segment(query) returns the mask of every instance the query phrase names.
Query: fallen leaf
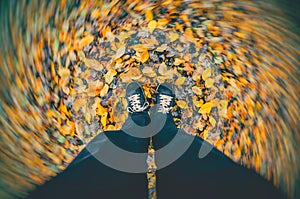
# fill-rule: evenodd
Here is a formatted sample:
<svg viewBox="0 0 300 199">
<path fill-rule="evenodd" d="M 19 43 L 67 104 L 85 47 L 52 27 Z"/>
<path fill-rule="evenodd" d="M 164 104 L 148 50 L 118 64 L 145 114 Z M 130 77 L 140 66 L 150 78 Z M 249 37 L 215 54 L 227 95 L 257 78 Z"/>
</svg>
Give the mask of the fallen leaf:
<svg viewBox="0 0 300 199">
<path fill-rule="evenodd" d="M 144 63 L 149 59 L 149 55 L 148 50 L 147 50 L 143 52 L 141 56 L 141 62 Z"/>
<path fill-rule="evenodd" d="M 61 78 L 68 77 L 70 76 L 70 70 L 68 68 L 60 67 L 59 68 L 58 73 Z"/>
<path fill-rule="evenodd" d="M 193 102 L 195 103 L 193 104 L 197 107 L 201 107 L 203 104 L 204 103 L 202 99 L 198 101 Z"/>
<path fill-rule="evenodd" d="M 176 41 L 179 37 L 180 36 L 176 33 L 170 33 L 169 36 L 170 42 L 172 42 Z"/>
<path fill-rule="evenodd" d="M 211 68 L 207 68 L 207 70 L 206 68 L 202 75 L 202 79 L 205 81 L 207 79 L 211 76 Z"/>
<path fill-rule="evenodd" d="M 201 96 L 202 95 L 202 91 L 201 88 L 197 87 L 199 86 L 194 86 L 193 85 L 192 90 L 196 95 Z"/>
<path fill-rule="evenodd" d="M 210 124 L 214 127 L 216 126 L 216 120 L 211 116 L 210 115 L 209 120 Z"/>
<path fill-rule="evenodd" d="M 185 62 L 183 61 L 185 60 L 178 59 L 180 58 L 175 58 L 174 63 L 175 66 L 177 66 Z"/>
<path fill-rule="evenodd" d="M 210 113 L 212 107 L 212 103 L 211 102 L 207 102 L 201 106 L 198 112 L 201 114 L 205 114 L 206 112 L 206 114 Z"/>
<path fill-rule="evenodd" d="M 148 27 L 150 33 L 152 34 L 152 33 L 156 27 L 157 26 L 157 22 L 154 20 L 153 20 L 149 22 Z"/>
<path fill-rule="evenodd" d="M 132 67 L 134 68 L 131 68 L 129 72 L 130 72 L 129 75 L 130 75 L 132 80 L 136 80 L 141 78 L 143 75 L 141 73 L 140 69 L 136 67 Z"/>
<path fill-rule="evenodd" d="M 87 35 L 87 36 L 81 39 L 79 43 L 79 49 L 81 49 L 85 46 L 90 44 L 94 39 L 94 36 L 92 35 Z"/>
<path fill-rule="evenodd" d="M 100 93 L 101 98 L 102 97 L 107 94 L 107 93 L 109 89 L 109 85 L 107 84 L 105 84 Z"/>
<path fill-rule="evenodd" d="M 186 77 L 182 77 L 178 78 L 175 82 L 176 87 L 177 86 L 182 85 L 185 81 Z"/>
<path fill-rule="evenodd" d="M 168 46 L 167 44 L 162 44 L 162 45 L 156 48 L 155 51 L 160 52 L 161 52 L 165 51 Z"/>
<path fill-rule="evenodd" d="M 94 59 L 90 59 L 86 58 L 84 61 L 85 65 L 87 68 L 91 68 L 98 71 L 102 71 L 103 70 L 103 66 L 98 61 Z"/>
<path fill-rule="evenodd" d="M 152 67 L 147 66 L 143 68 L 145 69 L 142 70 L 142 73 L 149 77 L 155 77 L 156 75 L 156 74 Z"/>
<path fill-rule="evenodd" d="M 116 70 L 112 69 L 109 69 L 108 71 L 104 76 L 106 83 L 109 84 L 113 81 L 114 77 L 117 73 Z"/>
<path fill-rule="evenodd" d="M 158 69 L 159 74 L 164 75 L 166 75 L 168 72 L 167 67 L 164 61 L 163 63 L 161 63 Z"/>
<path fill-rule="evenodd" d="M 148 22 L 151 22 L 149 21 L 153 20 L 153 13 L 151 8 L 150 8 L 146 10 L 145 17 Z"/>
<path fill-rule="evenodd" d="M 115 55 L 115 59 L 117 59 L 123 56 L 126 50 L 126 46 L 124 45 L 120 47 L 117 51 Z"/>
<path fill-rule="evenodd" d="M 213 86 L 214 82 L 215 81 L 211 78 L 207 78 L 209 79 L 206 79 L 205 83 L 205 87 L 210 88 Z"/>
<path fill-rule="evenodd" d="M 183 109 L 184 109 L 188 108 L 188 106 L 186 102 L 182 100 L 177 101 L 176 103 L 178 106 L 179 107 Z"/>
<path fill-rule="evenodd" d="M 106 112 L 102 114 L 101 119 L 100 121 L 104 128 L 105 127 L 106 127 L 107 122 L 107 118 L 108 112 Z"/>
</svg>

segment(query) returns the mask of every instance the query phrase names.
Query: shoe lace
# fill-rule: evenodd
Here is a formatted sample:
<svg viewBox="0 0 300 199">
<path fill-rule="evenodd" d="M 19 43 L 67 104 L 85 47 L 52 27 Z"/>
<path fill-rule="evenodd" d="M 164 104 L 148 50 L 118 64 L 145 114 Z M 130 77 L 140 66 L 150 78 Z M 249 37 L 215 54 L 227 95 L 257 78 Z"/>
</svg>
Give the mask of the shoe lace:
<svg viewBox="0 0 300 199">
<path fill-rule="evenodd" d="M 171 105 L 171 102 L 173 98 L 174 97 L 162 94 L 159 94 L 160 100 L 159 99 L 160 107 L 158 108 L 158 112 L 165 113 L 163 114 L 169 113 L 169 111 L 173 108 L 169 105 Z"/>
<path fill-rule="evenodd" d="M 139 112 L 144 111 L 147 107 L 148 109 L 149 104 L 150 103 L 146 102 L 142 105 L 140 103 L 140 94 L 134 94 L 128 97 L 131 107 L 127 107 L 127 111 L 131 113 L 135 112 Z"/>
</svg>

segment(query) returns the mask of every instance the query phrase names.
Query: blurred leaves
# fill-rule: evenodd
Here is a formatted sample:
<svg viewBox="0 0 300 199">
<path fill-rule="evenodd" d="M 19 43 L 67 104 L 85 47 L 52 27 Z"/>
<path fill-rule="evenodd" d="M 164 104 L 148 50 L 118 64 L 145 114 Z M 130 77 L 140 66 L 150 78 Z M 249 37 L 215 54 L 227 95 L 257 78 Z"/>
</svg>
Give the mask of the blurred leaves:
<svg viewBox="0 0 300 199">
<path fill-rule="evenodd" d="M 252 168 L 277 184 L 286 184 L 286 190 L 291 193 L 299 167 L 297 156 L 299 138 L 297 126 L 300 118 L 299 111 L 299 70 L 295 66 L 299 65 L 299 54 L 297 41 L 300 37 L 288 32 L 286 23 L 280 20 L 278 16 L 274 18 L 268 10 L 260 9 L 254 2 L 240 3 L 218 1 L 188 2 L 175 2 L 169 1 L 152 3 L 127 1 L 123 3 L 114 1 L 109 3 L 100 2 L 80 3 L 78 7 L 67 1 L 46 3 L 30 1 L 19 3 L 7 10 L 13 10 L 9 19 L 1 17 L 1 23 L 6 24 L 0 41 L 9 48 L 0 50 L 1 78 L 0 106 L 1 146 L 6 152 L 1 154 L 2 172 L 1 177 L 6 184 L 7 192 L 23 195 L 37 183 L 41 184 L 48 178 L 63 170 L 68 164 L 93 137 L 105 130 L 116 130 L 121 128 L 128 115 L 126 110 L 125 89 L 127 84 L 132 81 L 137 81 L 142 85 L 148 100 L 152 105 L 156 87 L 160 83 L 169 82 L 175 85 L 176 105 L 172 111 L 176 125 L 184 129 L 190 134 L 202 137 L 235 161 Z M 7 12 L 1 7 L 3 14 Z"/>
</svg>

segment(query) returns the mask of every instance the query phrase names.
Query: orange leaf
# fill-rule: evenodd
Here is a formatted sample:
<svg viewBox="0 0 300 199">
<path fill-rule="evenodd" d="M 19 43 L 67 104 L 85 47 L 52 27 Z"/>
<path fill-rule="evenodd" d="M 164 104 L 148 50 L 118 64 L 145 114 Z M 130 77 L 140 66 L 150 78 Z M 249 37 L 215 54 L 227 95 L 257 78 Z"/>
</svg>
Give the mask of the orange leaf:
<svg viewBox="0 0 300 199">
<path fill-rule="evenodd" d="M 143 52 L 141 56 L 141 62 L 144 63 L 149 59 L 149 54 L 147 50 Z"/>
<path fill-rule="evenodd" d="M 93 35 L 89 35 L 85 37 L 80 40 L 79 45 L 79 49 L 81 49 L 85 46 L 88 45 L 94 40 L 94 36 Z"/>
<path fill-rule="evenodd" d="M 176 102 L 179 107 L 183 109 L 189 108 L 188 107 L 188 106 L 186 102 L 182 100 Z"/>
</svg>

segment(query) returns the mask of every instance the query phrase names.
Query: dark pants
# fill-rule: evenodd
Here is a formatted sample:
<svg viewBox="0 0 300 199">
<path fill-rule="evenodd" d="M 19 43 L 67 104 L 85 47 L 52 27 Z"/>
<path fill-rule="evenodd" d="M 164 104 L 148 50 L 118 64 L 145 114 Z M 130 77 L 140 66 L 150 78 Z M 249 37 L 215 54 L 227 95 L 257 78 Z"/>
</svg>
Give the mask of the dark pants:
<svg viewBox="0 0 300 199">
<path fill-rule="evenodd" d="M 102 133 L 95 137 L 75 159 L 66 170 L 39 188 L 30 195 L 29 198 L 119 198 L 141 199 L 148 197 L 146 173 L 129 173 L 117 170 L 98 160 L 109 153 L 112 158 L 111 162 L 121 167 L 126 165 L 130 168 L 138 165 L 147 169 L 146 159 L 146 155 L 149 143 L 149 135 L 153 135 L 153 143 L 156 151 L 156 161 L 158 168 L 156 172 L 157 178 L 157 197 L 165 199 L 172 198 L 250 198 L 284 198 L 280 191 L 253 171 L 236 164 L 217 150 L 213 149 L 204 158 L 199 158 L 199 152 L 207 147 L 210 150 L 210 145 L 199 137 L 193 137 L 189 135 L 182 130 L 176 128 L 171 115 L 163 115 L 158 113 L 150 119 L 146 112 L 133 114 L 125 123 L 121 131 L 110 131 Z M 112 143 L 120 148 L 133 153 L 143 153 L 142 160 L 132 161 L 128 161 L 128 158 L 116 155 L 116 161 L 109 147 L 105 148 L 108 143 Z M 125 132 L 140 132 L 145 138 L 138 138 L 128 134 Z M 133 123 L 137 123 L 141 127 L 146 127 L 140 129 Z M 152 134 L 159 130 L 156 136 Z"/>
</svg>

